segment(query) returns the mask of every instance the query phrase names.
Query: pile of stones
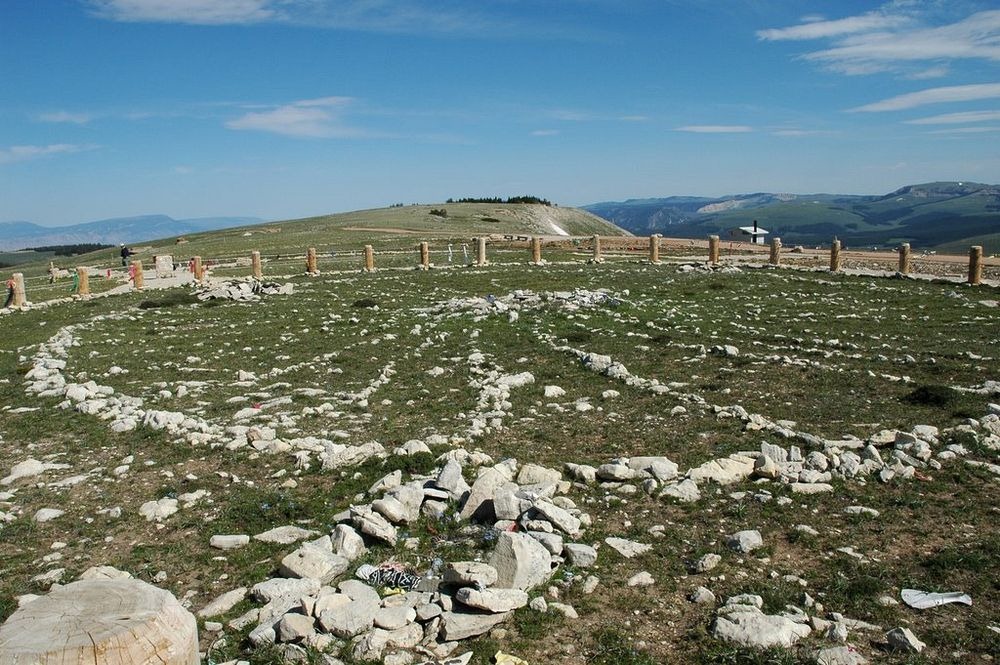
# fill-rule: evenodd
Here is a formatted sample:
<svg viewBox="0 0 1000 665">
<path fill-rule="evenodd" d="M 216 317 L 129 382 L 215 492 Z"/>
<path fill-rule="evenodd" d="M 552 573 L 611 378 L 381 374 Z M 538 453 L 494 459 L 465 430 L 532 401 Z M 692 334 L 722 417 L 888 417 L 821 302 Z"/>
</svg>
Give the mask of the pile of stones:
<svg viewBox="0 0 1000 665">
<path fill-rule="evenodd" d="M 405 478 L 396 470 L 377 481 L 367 492 L 368 502 L 356 504 L 336 516 L 338 522 L 329 533 L 321 534 L 296 527 L 283 527 L 253 537 L 258 540 L 302 543 L 282 559 L 276 578 L 223 594 L 198 613 L 206 619 L 222 615 L 247 595 L 262 604 L 228 623 L 235 631 L 254 625 L 248 636 L 254 646 L 278 644 L 291 658 L 305 646 L 350 653 L 353 658 L 405 664 L 428 658 L 445 659 L 459 647 L 458 641 L 482 634 L 501 624 L 516 610 L 529 605 L 536 611 L 556 611 L 575 616 L 574 609 L 529 594 L 549 581 L 554 571 L 565 562 L 580 570 L 595 565 L 598 554 L 596 547 L 578 541 L 592 519 L 566 495 L 573 485 L 557 470 L 510 459 L 495 463 L 484 453 L 455 449 L 439 457 L 440 467 L 431 475 Z M 371 565 L 384 545 L 417 548 L 418 540 L 405 538 L 403 530 L 423 517 L 452 521 L 457 529 L 495 543 L 483 561 L 437 561 L 427 570 L 401 574 L 394 562 Z M 215 536 L 213 547 L 241 547 L 249 536 Z M 465 480 L 465 470 L 480 467 L 471 485 Z"/>
<path fill-rule="evenodd" d="M 246 279 L 228 280 L 224 282 L 206 285 L 196 290 L 197 298 L 202 301 L 215 299 L 228 300 L 240 302 L 252 302 L 259 301 L 263 295 L 289 295 L 293 293 L 295 286 L 291 283 L 279 284 L 271 282 L 264 282 L 252 278 Z"/>
</svg>

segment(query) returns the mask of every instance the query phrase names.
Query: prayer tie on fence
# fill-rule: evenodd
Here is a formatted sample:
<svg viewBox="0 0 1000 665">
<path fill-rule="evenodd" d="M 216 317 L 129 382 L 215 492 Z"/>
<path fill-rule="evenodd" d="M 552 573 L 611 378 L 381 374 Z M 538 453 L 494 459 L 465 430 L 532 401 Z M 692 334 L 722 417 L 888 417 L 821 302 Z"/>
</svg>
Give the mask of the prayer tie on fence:
<svg viewBox="0 0 1000 665">
<path fill-rule="evenodd" d="M 262 279 L 262 273 L 261 256 L 259 251 L 253 251 L 251 254 L 252 276 L 258 280 Z"/>
<path fill-rule="evenodd" d="M 898 272 L 904 275 L 909 274 L 911 267 L 911 247 L 909 243 L 902 243 L 899 248 L 899 257 Z"/>
<path fill-rule="evenodd" d="M 838 238 L 832 241 L 830 251 L 830 272 L 839 272 L 841 265 L 840 253 L 841 251 L 841 243 Z"/>
<path fill-rule="evenodd" d="M 719 263 L 720 257 L 720 239 L 718 235 L 709 235 L 709 262 L 715 264 Z"/>
<path fill-rule="evenodd" d="M 420 253 L 420 268 L 425 270 L 429 269 L 430 265 L 429 256 L 429 243 L 425 241 L 420 243 L 419 249 Z"/>
<path fill-rule="evenodd" d="M 487 265 L 486 252 L 486 237 L 479 237 L 477 240 L 477 255 L 476 262 L 477 266 L 483 266 Z"/>
<path fill-rule="evenodd" d="M 84 267 L 76 267 L 77 281 L 77 286 L 76 293 L 81 296 L 90 295 L 88 268 Z"/>
<path fill-rule="evenodd" d="M 364 270 L 367 272 L 373 272 L 375 268 L 374 267 L 374 250 L 372 245 L 364 245 Z"/>
<path fill-rule="evenodd" d="M 780 257 L 781 241 L 779 237 L 774 237 L 771 239 L 769 263 L 776 266 L 780 265 Z"/>
<path fill-rule="evenodd" d="M 982 262 L 983 256 L 983 246 L 970 246 L 968 284 L 976 285 L 981 284 L 983 268 Z"/>
<path fill-rule="evenodd" d="M 655 234 L 650 236 L 649 237 L 649 262 L 655 265 L 660 263 L 659 254 L 659 234 Z"/>
</svg>

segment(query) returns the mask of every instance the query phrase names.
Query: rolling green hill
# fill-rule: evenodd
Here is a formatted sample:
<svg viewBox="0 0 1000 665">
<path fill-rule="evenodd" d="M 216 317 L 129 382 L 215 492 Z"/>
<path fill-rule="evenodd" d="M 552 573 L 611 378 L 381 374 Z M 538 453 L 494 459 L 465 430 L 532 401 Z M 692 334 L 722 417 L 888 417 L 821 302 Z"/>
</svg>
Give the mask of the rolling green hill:
<svg viewBox="0 0 1000 665">
<path fill-rule="evenodd" d="M 780 236 L 785 244 L 815 245 L 825 243 L 836 236 L 849 246 L 889 246 L 908 241 L 916 248 L 965 252 L 969 244 L 982 244 L 987 253 L 1000 253 L 1000 186 L 965 182 L 937 182 L 904 187 L 884 196 L 830 195 L 749 194 L 715 199 L 691 197 L 677 197 L 594 204 L 585 208 L 635 233 L 659 232 L 669 236 L 704 238 L 708 233 L 731 237 L 735 227 L 751 225 L 755 220 L 772 235 Z"/>
<path fill-rule="evenodd" d="M 247 257 L 252 250 L 258 250 L 271 261 L 302 254 L 311 246 L 326 257 L 360 251 L 365 244 L 374 244 L 377 250 L 404 250 L 413 248 L 419 240 L 434 240 L 438 246 L 456 242 L 456 250 L 476 236 L 587 236 L 595 234 L 606 236 L 627 236 L 628 232 L 595 215 L 579 209 L 535 204 L 447 203 L 443 204 L 399 206 L 252 225 L 177 236 L 131 245 L 136 257 L 145 261 L 157 255 L 169 254 L 181 263 L 196 255 L 209 260 Z M 55 261 L 61 267 L 88 265 L 103 269 L 120 267 L 118 247 Z M 44 260 L 17 266 L 28 277 L 44 276 L 50 257 L 44 256 Z"/>
</svg>

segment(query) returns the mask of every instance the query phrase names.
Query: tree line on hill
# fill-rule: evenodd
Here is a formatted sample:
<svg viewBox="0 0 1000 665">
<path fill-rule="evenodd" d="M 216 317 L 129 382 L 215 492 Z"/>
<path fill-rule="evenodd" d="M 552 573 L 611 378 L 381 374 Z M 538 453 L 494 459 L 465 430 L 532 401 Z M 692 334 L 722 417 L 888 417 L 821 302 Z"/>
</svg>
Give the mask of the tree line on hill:
<svg viewBox="0 0 1000 665">
<path fill-rule="evenodd" d="M 539 204 L 549 206 L 553 205 L 549 200 L 535 196 L 526 195 L 524 196 L 517 196 L 504 199 L 500 197 L 471 197 L 456 199 L 449 198 L 445 203 L 477 203 L 500 204 Z"/>
</svg>

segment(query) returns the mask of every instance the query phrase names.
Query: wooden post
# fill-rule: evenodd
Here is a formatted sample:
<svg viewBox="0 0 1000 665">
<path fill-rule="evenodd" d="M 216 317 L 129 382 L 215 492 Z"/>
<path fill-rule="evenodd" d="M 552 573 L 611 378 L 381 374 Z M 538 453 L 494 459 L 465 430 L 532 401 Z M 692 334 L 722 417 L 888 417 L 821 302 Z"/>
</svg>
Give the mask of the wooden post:
<svg viewBox="0 0 1000 665">
<path fill-rule="evenodd" d="M 902 274 L 909 274 L 911 267 L 911 247 L 909 243 L 902 243 L 898 249 L 899 255 L 898 272 Z"/>
<path fill-rule="evenodd" d="M 720 255 L 720 239 L 718 235 L 709 235 L 709 262 L 715 264 L 719 263 Z"/>
<path fill-rule="evenodd" d="M 315 275 L 318 274 L 318 266 L 316 249 L 312 247 L 307 249 L 306 266 L 306 272 L 311 275 Z"/>
<path fill-rule="evenodd" d="M 487 265 L 486 252 L 486 237 L 477 237 L 477 249 L 476 266 L 483 266 Z"/>
<path fill-rule="evenodd" d="M 251 255 L 252 271 L 252 276 L 258 280 L 262 279 L 262 272 L 261 255 L 259 251 L 252 251 Z"/>
<path fill-rule="evenodd" d="M 531 262 L 535 265 L 540 265 L 542 260 L 541 257 L 541 238 L 536 236 L 531 239 Z"/>
<path fill-rule="evenodd" d="M 157 663 L 161 665 L 195 665 L 199 663 L 197 624 L 194 616 L 182 607 L 172 594 L 135 579 L 81 580 L 58 588 L 16 610 L 0 628 L 0 665 L 12 665 L 18 663 L 58 663 L 62 665 L 112 665 L 116 663 Z"/>
<path fill-rule="evenodd" d="M 771 240 L 769 264 L 777 266 L 780 265 L 780 259 L 781 239 L 778 237 L 773 237 Z"/>
<path fill-rule="evenodd" d="M 429 246 L 428 242 L 424 241 L 420 243 L 420 268 L 424 270 L 428 270 L 430 266 L 429 255 Z"/>
<path fill-rule="evenodd" d="M 968 284 L 976 285 L 981 284 L 983 268 L 982 262 L 983 254 L 983 246 L 970 246 Z"/>
<path fill-rule="evenodd" d="M 375 268 L 374 265 L 374 251 L 372 245 L 364 245 L 364 270 L 367 272 L 373 272 Z"/>
<path fill-rule="evenodd" d="M 841 258 L 840 260 L 841 242 L 839 239 L 834 239 L 831 244 L 830 253 L 830 272 L 839 272 L 841 268 Z"/>
<path fill-rule="evenodd" d="M 193 269 L 194 281 L 201 283 L 204 279 L 204 268 L 203 270 L 202 260 L 200 256 L 196 256 L 192 258 L 193 265 Z"/>
<path fill-rule="evenodd" d="M 25 306 L 27 302 L 25 288 L 23 273 L 18 272 L 12 274 L 13 284 L 13 299 L 11 303 L 12 307 L 17 308 Z"/>
<path fill-rule="evenodd" d="M 142 290 L 144 286 L 144 279 L 143 268 L 141 260 L 131 260 L 133 283 L 134 290 Z"/>
<path fill-rule="evenodd" d="M 654 234 L 649 237 L 649 262 L 652 264 L 660 264 L 659 253 L 659 242 L 660 234 Z"/>
<path fill-rule="evenodd" d="M 87 267 L 77 267 L 76 270 L 78 279 L 77 294 L 81 296 L 85 296 L 90 294 L 89 283 L 89 275 Z"/>
</svg>

